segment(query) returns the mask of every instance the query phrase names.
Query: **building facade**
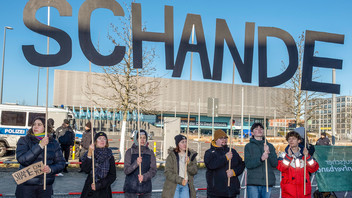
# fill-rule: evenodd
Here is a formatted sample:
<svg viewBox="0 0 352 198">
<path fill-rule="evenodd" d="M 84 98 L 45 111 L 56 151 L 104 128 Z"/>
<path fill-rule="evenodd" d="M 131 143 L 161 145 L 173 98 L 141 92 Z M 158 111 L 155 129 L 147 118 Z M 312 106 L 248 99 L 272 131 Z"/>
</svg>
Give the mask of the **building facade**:
<svg viewBox="0 0 352 198">
<path fill-rule="evenodd" d="M 307 122 L 308 129 L 312 131 L 317 133 L 326 132 L 331 134 L 332 128 L 332 98 L 320 98 L 309 101 L 308 108 L 315 108 L 315 110 L 313 111 L 311 119 Z M 341 138 L 349 137 L 351 133 L 352 129 L 352 107 L 351 109 L 352 103 L 352 96 L 340 96 L 336 98 L 336 137 Z"/>
<path fill-rule="evenodd" d="M 188 110 L 188 102 L 190 98 L 191 127 L 195 128 L 198 127 L 198 121 L 201 123 L 203 128 L 210 128 L 209 123 L 213 122 L 208 110 L 212 111 L 212 105 L 210 105 L 213 98 L 217 100 L 216 115 L 215 121 L 219 127 L 224 129 L 229 128 L 230 124 L 231 113 L 233 113 L 236 130 L 241 126 L 243 121 L 243 129 L 247 129 L 255 122 L 272 119 L 277 109 L 284 108 L 279 101 L 285 98 L 293 98 L 293 92 L 287 89 L 262 87 L 243 85 L 235 85 L 233 103 L 233 111 L 231 112 L 231 95 L 232 85 L 218 82 L 219 81 L 207 82 L 191 81 L 191 95 L 189 96 L 189 85 L 190 81 L 185 80 L 161 78 L 152 78 L 160 82 L 160 87 L 155 95 L 154 102 L 150 104 L 150 109 L 157 113 L 151 117 L 151 115 L 147 116 L 150 123 L 154 119 L 154 124 L 157 125 L 159 121 L 160 115 L 167 116 L 177 116 L 183 119 L 187 118 Z M 69 108 L 88 107 L 92 105 L 86 94 L 89 72 L 70 71 L 62 70 L 55 70 L 54 75 L 54 89 L 53 106 L 68 106 Z M 111 107 L 108 102 L 100 101 L 95 106 L 100 109 L 112 111 L 114 109 L 119 110 L 117 106 Z M 112 90 L 99 90 L 99 86 L 93 89 L 106 93 L 112 92 Z M 101 75 L 95 73 L 93 77 L 94 82 L 100 79 L 95 75 Z M 149 77 L 141 77 L 141 81 L 148 81 Z M 275 116 L 279 118 L 284 116 L 277 113 Z"/>
</svg>

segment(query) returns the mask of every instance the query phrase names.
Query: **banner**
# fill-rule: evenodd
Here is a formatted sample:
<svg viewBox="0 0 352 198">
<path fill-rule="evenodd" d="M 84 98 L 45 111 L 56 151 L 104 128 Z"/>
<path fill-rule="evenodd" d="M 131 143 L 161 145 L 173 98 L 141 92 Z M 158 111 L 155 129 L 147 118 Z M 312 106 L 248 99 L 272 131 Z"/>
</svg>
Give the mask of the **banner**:
<svg viewBox="0 0 352 198">
<path fill-rule="evenodd" d="M 320 192 L 341 191 L 352 191 L 352 147 L 350 146 L 315 146 L 315 151 L 314 156 L 319 164 L 319 168 L 316 173 L 316 177 L 318 186 Z"/>
<path fill-rule="evenodd" d="M 85 113 L 81 105 L 80 104 L 79 118 L 81 119 L 85 119 L 86 117 Z"/>
</svg>

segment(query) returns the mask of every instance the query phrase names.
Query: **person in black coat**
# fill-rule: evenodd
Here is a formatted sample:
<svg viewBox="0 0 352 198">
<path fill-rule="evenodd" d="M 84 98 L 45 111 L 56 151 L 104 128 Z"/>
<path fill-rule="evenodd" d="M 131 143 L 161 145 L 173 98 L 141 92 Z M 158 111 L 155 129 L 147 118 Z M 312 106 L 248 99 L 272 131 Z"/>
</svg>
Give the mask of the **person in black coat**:
<svg viewBox="0 0 352 198">
<path fill-rule="evenodd" d="M 228 137 L 224 131 L 220 129 L 214 132 L 214 139 L 211 144 L 211 148 L 205 152 L 204 161 L 207 169 L 206 173 L 207 189 L 207 197 L 209 198 L 232 197 L 236 197 L 240 192 L 240 183 L 238 177 L 244 172 L 245 165 L 242 159 L 239 155 L 236 150 L 230 149 L 227 145 L 227 141 Z M 231 158 L 231 168 L 229 171 L 229 161 Z M 230 178 L 230 187 L 228 187 L 228 178 Z"/>
<path fill-rule="evenodd" d="M 80 145 L 79 161 L 82 162 L 82 159 L 85 153 L 88 151 L 89 147 L 92 143 L 92 134 L 91 132 L 93 131 L 93 138 L 96 134 L 97 133 L 93 130 L 91 128 L 91 123 L 90 121 L 86 123 L 85 127 L 85 131 L 82 135 L 82 137 Z M 83 170 L 79 171 L 82 172 L 83 172 Z"/>
<path fill-rule="evenodd" d="M 35 177 L 17 186 L 15 194 L 17 198 L 36 198 L 34 197 L 43 198 L 49 198 L 53 194 L 53 190 L 52 186 L 55 179 L 55 175 L 63 170 L 65 166 L 65 160 L 63 157 L 59 143 L 55 139 L 51 137 L 45 137 L 44 129 L 45 131 L 45 119 L 39 117 L 34 119 L 31 127 L 28 131 L 26 136 L 20 138 L 17 144 L 16 152 L 16 156 L 17 160 L 20 164 L 20 170 L 35 163 L 42 161 L 44 162 L 44 147 L 47 146 L 47 165 L 42 168 L 43 172 L 47 173 L 46 188 L 45 192 L 43 189 L 44 181 L 44 174 Z M 49 124 L 48 131 L 51 131 Z"/>
<path fill-rule="evenodd" d="M 89 174 L 86 180 L 82 191 L 81 198 L 85 198 L 89 197 L 96 198 L 111 198 L 112 196 L 111 184 L 116 180 L 116 172 L 115 161 L 111 149 L 107 148 L 109 147 L 107 136 L 104 132 L 100 132 L 95 135 L 94 140 L 94 144 L 91 144 L 88 151 L 84 155 L 82 159 L 82 169 L 85 173 Z M 93 184 L 92 159 L 92 154 L 94 151 L 95 175 L 95 184 Z"/>
<path fill-rule="evenodd" d="M 65 119 L 64 120 L 62 126 L 61 126 L 56 130 L 56 134 L 62 150 L 66 162 L 68 162 L 70 154 L 70 149 L 74 146 L 75 136 L 75 135 L 72 128 L 71 128 L 69 124 L 70 124 L 69 120 Z M 67 170 L 67 168 L 68 164 L 67 163 L 63 171 L 65 173 L 69 172 Z"/>
<path fill-rule="evenodd" d="M 326 133 L 322 133 L 320 138 L 317 140 L 316 145 L 330 145 L 330 141 L 329 138 L 326 137 Z"/>
</svg>

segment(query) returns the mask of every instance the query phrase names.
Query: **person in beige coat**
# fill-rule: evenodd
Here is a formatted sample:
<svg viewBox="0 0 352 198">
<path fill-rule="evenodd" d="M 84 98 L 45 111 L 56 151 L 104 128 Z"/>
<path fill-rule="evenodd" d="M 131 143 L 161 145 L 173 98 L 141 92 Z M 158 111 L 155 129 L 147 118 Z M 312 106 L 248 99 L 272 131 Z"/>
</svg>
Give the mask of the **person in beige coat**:
<svg viewBox="0 0 352 198">
<path fill-rule="evenodd" d="M 197 154 L 196 152 L 190 149 L 188 151 L 188 155 L 186 158 L 186 152 L 187 138 L 182 135 L 176 135 L 175 138 L 176 148 L 169 148 L 168 152 L 169 154 L 166 160 L 165 170 L 164 175 L 165 173 L 166 178 L 163 189 L 162 196 L 164 198 L 190 198 L 188 197 L 195 198 L 196 194 L 195 188 L 193 183 L 194 181 L 194 175 L 196 175 L 198 170 L 196 158 Z M 186 162 L 187 160 L 187 175 L 185 179 L 185 176 Z"/>
</svg>

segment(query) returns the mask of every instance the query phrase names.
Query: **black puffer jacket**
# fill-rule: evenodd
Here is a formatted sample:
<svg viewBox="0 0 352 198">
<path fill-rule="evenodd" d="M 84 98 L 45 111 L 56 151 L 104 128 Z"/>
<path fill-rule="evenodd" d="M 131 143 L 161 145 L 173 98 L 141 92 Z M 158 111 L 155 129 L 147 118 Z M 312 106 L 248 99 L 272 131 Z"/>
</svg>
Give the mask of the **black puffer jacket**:
<svg viewBox="0 0 352 198">
<path fill-rule="evenodd" d="M 236 151 L 236 150 L 232 149 L 233 156 L 231 162 L 231 168 L 235 173 L 236 176 L 231 177 L 230 182 L 230 187 L 228 187 L 228 179 L 226 171 L 228 170 L 229 166 L 229 162 L 227 159 L 225 154 L 229 151 L 229 147 L 217 147 L 212 140 L 211 148 L 207 150 L 204 157 L 204 161 L 207 168 L 206 174 L 207 186 L 207 193 L 209 196 L 220 197 L 234 197 L 240 193 L 240 183 L 238 177 L 244 172 L 245 165 L 242 159 Z"/>
<path fill-rule="evenodd" d="M 42 161 L 44 164 L 44 150 L 39 145 L 39 141 L 34 135 L 28 134 L 25 136 L 20 138 L 17 144 L 16 152 L 16 156 L 17 160 L 20 164 L 20 169 L 22 169 L 37 162 Z M 49 142 L 47 146 L 47 165 L 51 168 L 51 173 L 47 174 L 47 185 L 53 184 L 55 179 L 55 175 L 63 170 L 65 166 L 65 160 L 63 157 L 61 149 L 59 143 L 55 139 L 50 137 Z M 24 183 L 24 185 L 43 185 L 43 174 L 33 178 Z"/>
</svg>

